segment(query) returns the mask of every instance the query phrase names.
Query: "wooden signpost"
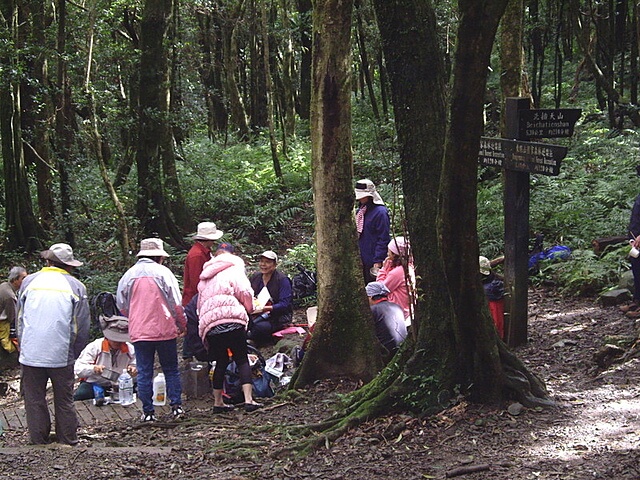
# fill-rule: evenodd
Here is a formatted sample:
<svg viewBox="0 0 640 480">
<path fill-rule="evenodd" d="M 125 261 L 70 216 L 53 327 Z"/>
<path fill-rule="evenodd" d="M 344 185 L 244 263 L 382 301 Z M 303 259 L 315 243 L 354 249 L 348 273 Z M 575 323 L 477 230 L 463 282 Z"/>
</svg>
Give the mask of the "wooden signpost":
<svg viewBox="0 0 640 480">
<path fill-rule="evenodd" d="M 557 109 L 531 110 L 529 98 L 512 98 L 506 98 L 505 107 L 506 127 L 505 138 L 492 138 L 482 137 L 479 152 L 479 160 L 482 165 L 504 168 L 504 194 L 503 201 L 505 220 L 504 234 L 505 252 L 504 272 L 505 288 L 505 341 L 511 348 L 527 342 L 528 297 L 529 221 L 530 174 L 559 175 L 561 161 L 566 156 L 567 148 L 563 146 L 532 142 L 530 138 L 547 138 L 570 137 L 573 133 L 574 127 L 581 113 L 581 109 Z"/>
</svg>

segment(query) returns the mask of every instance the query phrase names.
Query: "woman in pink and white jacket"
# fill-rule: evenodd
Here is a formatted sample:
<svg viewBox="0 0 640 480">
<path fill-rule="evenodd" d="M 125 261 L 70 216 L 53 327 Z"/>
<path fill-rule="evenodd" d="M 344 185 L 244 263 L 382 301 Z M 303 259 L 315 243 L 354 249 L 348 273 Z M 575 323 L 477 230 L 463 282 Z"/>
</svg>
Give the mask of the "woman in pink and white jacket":
<svg viewBox="0 0 640 480">
<path fill-rule="evenodd" d="M 244 408 L 248 413 L 263 406 L 253 400 L 252 393 L 251 369 L 248 360 L 246 331 L 249 318 L 248 313 L 253 311 L 253 291 L 246 275 L 244 261 L 233 254 L 234 250 L 233 246 L 227 243 L 220 243 L 213 258 L 204 264 L 198 287 L 199 296 L 198 300 L 199 332 L 203 342 L 208 348 L 208 360 L 216 362 L 213 377 L 214 413 L 222 413 L 234 407 L 223 403 L 223 387 L 225 371 L 229 363 L 228 349 L 233 353 L 233 359 L 237 365 L 245 401 Z"/>
<path fill-rule="evenodd" d="M 388 245 L 388 255 L 377 275 L 376 280 L 384 283 L 389 290 L 388 300 L 401 306 L 404 312 L 405 318 L 405 323 L 408 327 L 411 324 L 413 291 L 415 286 L 415 276 L 414 269 L 409 242 L 402 236 L 392 238 Z"/>
</svg>

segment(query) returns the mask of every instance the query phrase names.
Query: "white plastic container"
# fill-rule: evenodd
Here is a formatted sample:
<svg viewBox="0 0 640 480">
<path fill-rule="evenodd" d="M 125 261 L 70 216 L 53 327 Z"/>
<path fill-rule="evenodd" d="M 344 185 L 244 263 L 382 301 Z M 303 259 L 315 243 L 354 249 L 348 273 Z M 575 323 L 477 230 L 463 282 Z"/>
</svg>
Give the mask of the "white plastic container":
<svg viewBox="0 0 640 480">
<path fill-rule="evenodd" d="M 153 404 L 159 406 L 166 405 L 166 383 L 164 374 L 161 372 L 155 376 L 153 383 Z"/>
<path fill-rule="evenodd" d="M 123 371 L 119 378 L 118 382 L 119 390 L 119 401 L 121 405 L 125 406 L 130 405 L 134 403 L 133 388 L 133 380 L 131 376 L 124 368 Z"/>
</svg>

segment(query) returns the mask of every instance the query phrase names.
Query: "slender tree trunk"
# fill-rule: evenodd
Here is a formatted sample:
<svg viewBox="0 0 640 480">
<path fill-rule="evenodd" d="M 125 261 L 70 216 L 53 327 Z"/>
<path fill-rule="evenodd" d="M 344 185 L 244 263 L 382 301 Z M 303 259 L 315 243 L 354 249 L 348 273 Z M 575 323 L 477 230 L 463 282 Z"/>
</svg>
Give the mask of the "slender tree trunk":
<svg viewBox="0 0 640 480">
<path fill-rule="evenodd" d="M 128 263 L 129 253 L 135 246 L 130 237 L 125 209 L 121 202 L 115 189 L 110 179 L 102 150 L 102 137 L 96 112 L 96 104 L 91 83 L 91 67 L 93 63 L 94 33 L 94 29 L 96 17 L 96 0 L 94 0 L 88 5 L 90 18 L 87 45 L 88 56 L 84 89 L 89 110 L 90 132 L 89 132 L 93 149 L 104 185 L 114 205 L 116 213 L 118 229 L 115 236 L 119 239 L 122 264 L 125 265 Z"/>
<path fill-rule="evenodd" d="M 56 142 L 57 166 L 59 175 L 61 215 L 60 229 L 63 233 L 64 240 L 71 245 L 75 245 L 75 236 L 73 228 L 73 216 L 72 191 L 68 167 L 72 162 L 73 131 L 72 124 L 71 86 L 67 71 L 66 33 L 66 0 L 58 0 L 58 17 L 57 46 L 58 57 L 57 74 L 58 92 L 56 104 Z"/>
<path fill-rule="evenodd" d="M 282 171 L 279 158 L 278 156 L 274 125 L 273 88 L 271 77 L 270 61 L 269 38 L 267 30 L 267 10 L 265 4 L 266 0 L 260 0 L 260 5 L 261 21 L 259 22 L 262 39 L 263 49 L 263 59 L 266 90 L 267 118 L 267 123 L 269 134 L 271 154 L 274 168 L 274 172 L 277 179 L 282 183 Z"/>
<path fill-rule="evenodd" d="M 46 50 L 45 28 L 48 22 L 48 14 L 45 8 L 46 4 L 39 0 L 31 0 L 26 3 L 23 25 L 28 28 L 27 37 L 28 44 L 32 46 L 38 46 L 31 60 L 27 60 L 28 69 L 32 82 L 22 82 L 21 88 L 22 94 L 22 127 L 25 144 L 24 152 L 26 165 L 35 167 L 38 210 L 40 222 L 45 231 L 49 232 L 54 228 L 55 210 L 55 205 L 53 193 L 53 177 L 54 165 L 50 134 L 53 129 L 53 122 L 54 114 L 53 101 L 49 93 L 49 77 Z"/>
<path fill-rule="evenodd" d="M 28 252 L 34 252 L 42 248 L 41 240 L 45 235 L 37 222 L 33 211 L 29 186 L 25 170 L 20 111 L 20 80 L 16 76 L 19 50 L 17 46 L 18 34 L 18 3 L 11 0 L 1 0 L 0 9 L 3 18 L 0 29 L 4 30 L 2 37 L 13 44 L 13 49 L 6 48 L 0 59 L 3 75 L 0 84 L 0 134 L 2 145 L 2 151 L 4 182 L 5 224 L 7 240 L 6 246 L 10 251 L 23 249 Z"/>
<path fill-rule="evenodd" d="M 299 32 L 301 48 L 299 73 L 300 83 L 298 99 L 298 113 L 301 119 L 308 120 L 310 116 L 311 86 L 312 45 L 311 25 L 312 11 L 312 4 L 311 0 L 297 0 L 299 20 L 300 27 Z"/>
<path fill-rule="evenodd" d="M 373 82 L 371 74 L 371 67 L 368 56 L 366 37 L 362 16 L 363 16 L 362 8 L 360 0 L 354 0 L 356 19 L 357 32 L 356 36 L 357 38 L 360 56 L 361 69 L 369 97 L 373 116 L 376 121 L 380 121 L 380 117 L 377 100 L 374 93 Z"/>
<path fill-rule="evenodd" d="M 282 119 L 284 144 L 286 144 L 286 139 L 295 135 L 295 104 L 293 80 L 295 72 L 293 42 L 291 37 L 290 26 L 291 22 L 289 12 L 289 4 L 288 0 L 280 0 L 281 21 L 285 27 L 285 33 L 282 42 L 282 60 L 280 74 L 282 87 L 281 89 L 279 102 Z M 287 156 L 287 150 L 283 144 L 283 153 Z"/>
<path fill-rule="evenodd" d="M 237 130 L 240 139 L 247 139 L 249 135 L 249 124 L 247 118 L 243 100 L 240 94 L 236 77 L 238 73 L 237 60 L 238 51 L 237 44 L 237 24 L 243 16 L 245 0 L 239 0 L 234 9 L 228 13 L 227 17 L 224 21 L 222 30 L 223 52 L 226 90 L 230 107 L 230 111 L 231 123 Z"/>
<path fill-rule="evenodd" d="M 312 174 L 318 255 L 318 317 L 310 347 L 292 382 L 294 387 L 307 385 L 317 379 L 343 376 L 368 381 L 376 375 L 381 366 L 381 354 L 372 346 L 376 345 L 370 311 L 362 284 L 361 271 L 353 212 L 354 199 L 352 175 L 350 85 L 351 72 L 350 38 L 352 2 L 340 0 L 319 0 L 315 2 L 314 19 L 311 119 L 312 143 Z"/>
</svg>

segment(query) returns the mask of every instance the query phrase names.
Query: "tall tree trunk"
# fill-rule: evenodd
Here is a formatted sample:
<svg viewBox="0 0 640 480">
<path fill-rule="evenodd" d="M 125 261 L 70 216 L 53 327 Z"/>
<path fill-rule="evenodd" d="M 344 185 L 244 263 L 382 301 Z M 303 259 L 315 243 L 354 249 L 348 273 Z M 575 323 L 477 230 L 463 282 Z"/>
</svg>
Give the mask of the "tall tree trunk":
<svg viewBox="0 0 640 480">
<path fill-rule="evenodd" d="M 55 210 L 55 205 L 52 186 L 54 169 L 50 135 L 53 125 L 52 120 L 54 116 L 53 101 L 49 93 L 49 79 L 45 33 L 46 26 L 49 19 L 49 13 L 45 10 L 46 3 L 39 0 L 29 0 L 25 5 L 24 21 L 20 21 L 28 31 L 26 35 L 28 44 L 36 48 L 33 57 L 26 61 L 28 73 L 32 80 L 28 82 L 23 81 L 21 86 L 22 98 L 22 128 L 25 144 L 24 152 L 26 166 L 34 166 L 36 177 L 36 183 L 38 210 L 40 222 L 45 231 L 50 232 L 54 228 Z"/>
<path fill-rule="evenodd" d="M 221 54 L 220 29 L 215 16 L 209 11 L 199 8 L 196 12 L 196 18 L 198 22 L 198 40 L 202 57 L 199 69 L 200 77 L 202 83 L 207 109 L 207 127 L 208 135 L 211 140 L 215 139 L 218 133 L 226 131 L 228 114 L 222 97 L 223 85 L 221 78 L 222 64 Z"/>
<path fill-rule="evenodd" d="M 239 0 L 231 11 L 227 12 L 227 16 L 223 22 L 222 29 L 223 54 L 224 62 L 226 91 L 230 107 L 231 124 L 236 128 L 240 139 L 248 139 L 249 131 L 249 125 L 246 114 L 244 103 L 240 94 L 236 77 L 238 73 L 237 60 L 238 51 L 237 44 L 237 25 L 243 15 L 245 0 Z"/>
<path fill-rule="evenodd" d="M 308 120 L 310 116 L 311 86 L 312 45 L 311 25 L 312 19 L 312 0 L 297 0 L 299 19 L 299 36 L 301 48 L 299 73 L 300 83 L 298 99 L 298 114 L 301 119 Z"/>
<path fill-rule="evenodd" d="M 375 96 L 373 85 L 373 80 L 371 74 L 371 67 L 368 56 L 367 47 L 366 36 L 364 27 L 362 6 L 360 0 L 354 0 L 356 19 L 356 36 L 358 44 L 358 49 L 360 56 L 361 69 L 365 85 L 366 85 L 374 119 L 379 122 L 380 117 L 377 100 Z"/>
<path fill-rule="evenodd" d="M 288 0 L 280 0 L 281 20 L 284 26 L 284 36 L 282 40 L 282 59 L 280 71 L 281 85 L 278 104 L 280 105 L 280 110 L 282 119 L 283 133 L 283 151 L 286 157 L 287 153 L 286 143 L 288 138 L 295 134 L 295 101 L 293 81 L 293 77 L 295 73 L 293 42 L 291 36 L 291 22 L 289 14 L 289 4 Z"/>
<path fill-rule="evenodd" d="M 316 224 L 318 279 L 318 316 L 309 350 L 292 380 L 293 386 L 304 386 L 318 379 L 344 376 L 367 381 L 373 378 L 381 366 L 381 353 L 371 346 L 376 345 L 370 311 L 362 284 L 361 274 L 362 268 L 359 258 L 353 211 L 354 198 L 352 173 L 350 83 L 351 73 L 350 38 L 352 2 L 340 0 L 319 0 L 315 2 L 314 18 L 311 119 L 312 145 L 312 178 Z"/>
<path fill-rule="evenodd" d="M 60 229 L 63 233 L 64 240 L 71 245 L 75 245 L 75 236 L 73 228 L 73 216 L 72 191 L 68 166 L 72 164 L 72 153 L 73 139 L 71 93 L 71 86 L 67 71 L 66 33 L 66 0 L 58 0 L 58 13 L 57 50 L 58 55 L 57 76 L 58 92 L 56 102 L 56 114 L 55 121 L 57 165 L 59 175 L 61 216 Z"/>
<path fill-rule="evenodd" d="M 3 19 L 0 29 L 3 30 L 2 37 L 13 45 L 14 49 L 6 48 L 0 60 L 3 75 L 0 84 L 0 134 L 1 138 L 4 180 L 5 225 L 7 240 L 7 247 L 10 251 L 23 249 L 28 252 L 34 252 L 42 248 L 41 240 L 45 235 L 37 222 L 33 211 L 29 186 L 25 170 L 20 113 L 20 79 L 16 77 L 19 51 L 17 47 L 19 3 L 12 0 L 1 0 L 0 9 Z"/>
<path fill-rule="evenodd" d="M 88 108 L 88 116 L 90 124 L 90 136 L 93 149 L 104 185 L 114 205 L 116 213 L 118 229 L 115 236 L 119 239 L 122 264 L 126 265 L 129 258 L 129 251 L 135 247 L 135 243 L 130 240 L 129 228 L 125 210 L 111 181 L 108 172 L 102 149 L 102 137 L 96 112 L 96 104 L 91 83 L 91 70 L 93 63 L 94 31 L 96 16 L 96 0 L 94 0 L 88 5 L 89 11 L 89 29 L 87 41 L 87 48 L 88 56 L 84 89 Z"/>
<path fill-rule="evenodd" d="M 275 137 L 274 120 L 274 108 L 273 103 L 274 99 L 270 65 L 270 55 L 267 16 L 266 0 L 258 0 L 260 3 L 260 8 L 261 18 L 259 24 L 263 47 L 263 58 L 264 72 L 266 91 L 267 117 L 267 124 L 269 133 L 270 147 L 275 176 L 281 182 L 283 181 L 282 172 L 277 150 L 277 142 Z"/>
<path fill-rule="evenodd" d="M 138 196 L 137 213 L 141 223 L 142 234 L 146 236 L 160 236 L 174 246 L 185 247 L 183 237 L 174 222 L 170 214 L 169 204 L 164 193 L 166 185 L 162 170 L 165 160 L 174 154 L 168 115 L 169 111 L 168 97 L 169 89 L 169 77 L 168 54 L 165 43 L 170 16 L 172 12 L 172 0 L 146 0 L 143 12 L 141 26 L 140 93 L 140 117 L 139 139 L 137 153 L 138 181 Z"/>
</svg>

